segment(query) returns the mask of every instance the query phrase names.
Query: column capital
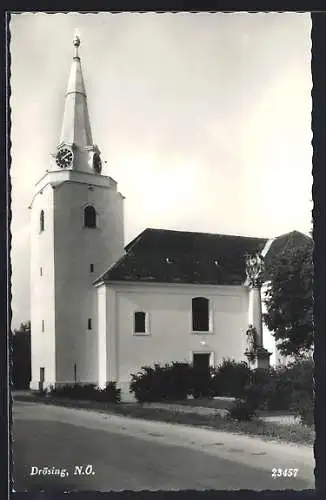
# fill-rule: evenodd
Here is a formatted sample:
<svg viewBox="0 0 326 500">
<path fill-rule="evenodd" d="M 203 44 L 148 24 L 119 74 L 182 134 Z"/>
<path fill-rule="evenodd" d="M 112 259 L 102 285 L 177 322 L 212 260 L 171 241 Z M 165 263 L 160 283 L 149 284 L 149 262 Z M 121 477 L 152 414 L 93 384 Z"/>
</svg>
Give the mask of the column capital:
<svg viewBox="0 0 326 500">
<path fill-rule="evenodd" d="M 260 289 L 262 287 L 264 280 L 264 260 L 262 255 L 258 253 L 246 256 L 246 272 L 248 283 L 251 288 L 256 288 Z"/>
</svg>

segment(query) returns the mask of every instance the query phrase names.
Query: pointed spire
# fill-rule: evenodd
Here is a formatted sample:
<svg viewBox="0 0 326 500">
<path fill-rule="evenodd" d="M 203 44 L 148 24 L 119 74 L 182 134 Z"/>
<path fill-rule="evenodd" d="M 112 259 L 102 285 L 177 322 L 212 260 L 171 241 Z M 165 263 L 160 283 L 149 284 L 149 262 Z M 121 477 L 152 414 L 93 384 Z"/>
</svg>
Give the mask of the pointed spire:
<svg viewBox="0 0 326 500">
<path fill-rule="evenodd" d="M 73 40 L 73 44 L 75 48 L 66 94 L 63 122 L 60 139 L 60 143 L 70 144 L 82 149 L 93 145 L 90 123 L 87 105 L 87 100 L 85 87 L 79 54 L 80 38 L 76 32 Z"/>
</svg>

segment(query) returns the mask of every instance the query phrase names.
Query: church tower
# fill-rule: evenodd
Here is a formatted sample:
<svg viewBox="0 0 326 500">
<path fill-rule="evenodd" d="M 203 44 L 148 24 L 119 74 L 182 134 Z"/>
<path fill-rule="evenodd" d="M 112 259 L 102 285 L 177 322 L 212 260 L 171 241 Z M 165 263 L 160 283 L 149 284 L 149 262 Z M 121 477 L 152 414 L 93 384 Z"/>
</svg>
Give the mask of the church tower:
<svg viewBox="0 0 326 500">
<path fill-rule="evenodd" d="M 97 295 L 91 283 L 124 253 L 123 196 L 117 191 L 117 184 L 113 179 L 102 174 L 101 152 L 93 142 L 87 104 L 86 92 L 79 53 L 80 39 L 74 36 L 74 54 L 65 99 L 63 121 L 60 139 L 55 153 L 51 155 L 50 164 L 43 177 L 38 181 L 30 207 L 31 213 L 31 332 L 32 374 L 31 389 L 75 383 L 99 383 L 99 333 L 97 329 Z"/>
</svg>

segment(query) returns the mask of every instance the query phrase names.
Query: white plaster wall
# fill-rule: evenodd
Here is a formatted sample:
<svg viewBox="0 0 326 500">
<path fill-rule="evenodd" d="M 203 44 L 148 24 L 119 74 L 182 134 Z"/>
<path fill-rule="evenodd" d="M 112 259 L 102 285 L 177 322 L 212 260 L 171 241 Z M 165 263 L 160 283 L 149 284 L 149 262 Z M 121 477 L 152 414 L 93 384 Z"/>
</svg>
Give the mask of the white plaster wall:
<svg viewBox="0 0 326 500">
<path fill-rule="evenodd" d="M 96 277 L 107 269 L 123 252 L 123 235 L 122 196 L 111 187 L 92 186 L 89 190 L 90 183 L 69 181 L 56 185 L 54 192 L 55 276 L 56 320 L 56 337 L 57 343 L 56 360 L 57 382 L 62 384 L 74 381 L 74 364 L 77 365 L 77 382 L 89 382 L 98 383 L 99 374 L 98 357 L 99 342 L 97 329 L 98 319 L 97 293 L 92 284 Z M 83 209 L 88 204 L 93 204 L 98 214 L 98 228 L 83 228 Z M 92 330 L 88 330 L 88 318 L 92 319 Z M 90 273 L 90 264 L 94 264 L 94 272 Z M 95 174 L 93 179 L 99 179 Z"/>
<path fill-rule="evenodd" d="M 45 367 L 45 386 L 54 384 L 56 375 L 55 372 L 55 319 L 54 312 L 55 296 L 54 273 L 54 251 L 53 228 L 53 188 L 48 184 L 45 188 L 36 195 L 30 208 L 31 220 L 31 281 L 31 346 L 32 374 L 31 389 L 38 389 L 38 385 L 40 377 L 40 367 Z M 40 233 L 40 215 L 42 209 L 44 212 L 45 230 Z M 44 332 L 42 332 L 42 320 L 44 320 Z M 39 271 L 42 266 L 42 277 Z"/>
<path fill-rule="evenodd" d="M 74 381 L 74 364 L 77 364 L 77 382 L 99 382 L 97 316 L 98 312 L 97 293 L 91 283 L 123 254 L 124 242 L 123 211 L 123 197 L 117 191 L 117 184 L 112 178 L 102 176 L 68 171 L 57 171 L 46 174 L 37 185 L 31 205 L 31 295 L 32 349 L 32 387 L 38 389 L 40 366 L 45 368 L 46 385 L 70 383 Z M 94 229 L 83 227 L 83 209 L 88 204 L 92 204 L 97 211 L 99 227 Z M 43 208 L 45 215 L 45 231 L 39 234 L 40 212 Z M 88 318 L 92 318 L 92 330 L 88 330 Z M 90 264 L 94 264 L 94 272 L 90 273 Z M 43 277 L 39 276 L 41 265 L 43 270 Z M 41 331 L 43 318 L 45 332 Z"/>
<path fill-rule="evenodd" d="M 176 361 L 191 361 L 193 352 L 212 352 L 214 365 L 218 364 L 225 358 L 244 360 L 248 311 L 248 292 L 246 287 L 161 284 L 163 285 L 127 283 L 123 284 L 107 285 L 108 289 L 115 293 L 115 308 L 111 313 L 111 326 L 107 334 L 112 337 L 116 332 L 116 350 L 109 349 L 107 359 L 109 372 L 115 354 L 118 368 L 116 373 L 119 383 L 125 386 L 130 380 L 130 373 L 136 372 L 144 365 L 152 365 L 156 362 L 161 363 Z M 210 299 L 212 308 L 212 332 L 208 334 L 192 334 L 192 297 L 203 296 Z M 136 310 L 143 310 L 149 314 L 149 335 L 133 335 L 133 315 Z M 201 341 L 206 341 L 206 345 L 202 346 Z"/>
</svg>

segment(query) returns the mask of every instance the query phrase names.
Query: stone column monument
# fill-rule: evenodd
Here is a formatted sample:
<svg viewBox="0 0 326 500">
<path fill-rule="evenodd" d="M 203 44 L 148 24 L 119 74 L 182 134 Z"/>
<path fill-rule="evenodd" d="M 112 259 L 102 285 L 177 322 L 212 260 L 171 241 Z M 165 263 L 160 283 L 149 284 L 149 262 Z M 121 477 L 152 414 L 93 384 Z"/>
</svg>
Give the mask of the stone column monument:
<svg viewBox="0 0 326 500">
<path fill-rule="evenodd" d="M 251 255 L 246 258 L 246 268 L 247 280 L 249 287 L 249 304 L 248 319 L 249 325 L 246 332 L 247 338 L 247 348 L 245 352 L 250 368 L 269 368 L 269 360 L 271 353 L 266 350 L 263 346 L 263 334 L 262 315 L 261 292 L 264 276 L 264 264 L 263 257 L 259 254 Z"/>
</svg>

